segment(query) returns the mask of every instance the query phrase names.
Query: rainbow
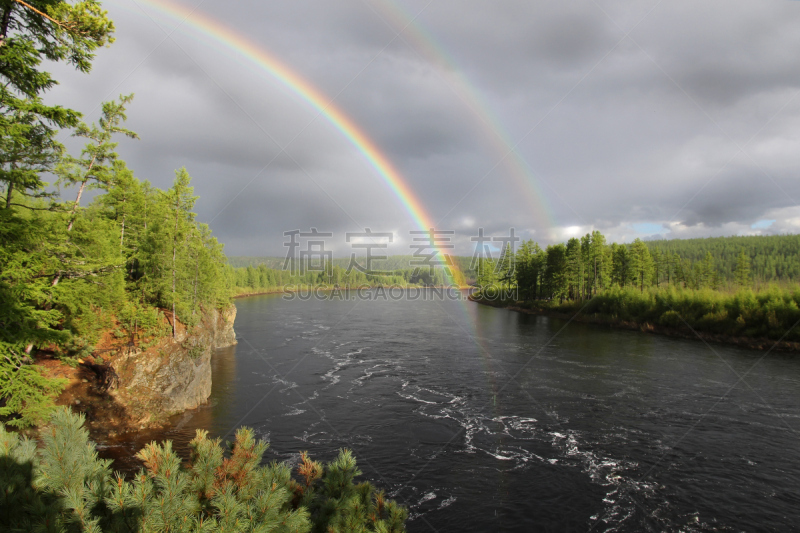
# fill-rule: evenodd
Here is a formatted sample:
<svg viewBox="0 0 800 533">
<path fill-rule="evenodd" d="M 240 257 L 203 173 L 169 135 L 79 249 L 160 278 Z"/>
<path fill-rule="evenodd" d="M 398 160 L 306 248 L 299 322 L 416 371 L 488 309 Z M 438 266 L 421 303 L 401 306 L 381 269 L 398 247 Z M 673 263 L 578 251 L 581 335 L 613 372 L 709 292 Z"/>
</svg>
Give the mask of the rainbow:
<svg viewBox="0 0 800 533">
<path fill-rule="evenodd" d="M 395 169 L 389 160 L 359 127 L 324 94 L 261 47 L 196 9 L 192 10 L 171 0 L 138 0 L 161 14 L 195 30 L 211 41 L 216 43 L 255 64 L 304 100 L 341 133 L 362 155 L 377 172 L 399 200 L 421 230 L 427 231 L 434 227 L 433 219 L 427 214 L 423 206 L 399 171 Z M 447 260 L 448 255 L 439 250 L 441 256 Z M 452 261 L 448 261 L 452 268 L 458 269 Z"/>
<path fill-rule="evenodd" d="M 400 173 L 394 167 L 389 160 L 352 120 L 339 109 L 320 91 L 260 47 L 213 19 L 195 10 L 191 10 L 171 0 L 136 0 L 149 6 L 155 11 L 195 30 L 210 40 L 219 44 L 258 66 L 304 100 L 348 139 L 378 173 L 407 211 L 421 230 L 428 230 L 434 227 L 433 221 Z M 488 355 L 490 352 L 486 344 L 474 329 L 478 322 L 476 314 L 479 306 L 470 306 L 462 299 L 459 307 L 473 328 L 473 332 L 466 332 L 476 346 L 490 380 L 490 390 L 498 390 Z M 452 270 L 451 281 L 457 285 L 465 278 L 448 254 L 438 249 Z M 479 115 L 482 108 L 478 106 L 472 109 Z M 495 410 L 500 413 L 495 397 Z M 512 146 L 506 141 L 502 146 Z M 514 152 L 515 158 L 520 156 Z"/>
<path fill-rule="evenodd" d="M 408 43 L 433 65 L 438 65 L 443 76 L 447 78 L 450 86 L 477 120 L 486 139 L 500 158 L 495 168 L 501 163 L 508 169 L 532 204 L 539 208 L 535 211 L 544 227 L 548 228 L 556 225 L 552 214 L 547 204 L 543 201 L 545 197 L 533 170 L 517 149 L 517 143 L 513 143 L 498 118 L 493 115 L 488 104 L 475 85 L 464 74 L 452 57 L 418 21 L 418 17 L 413 17 L 395 2 L 387 0 L 368 0 L 368 4 L 376 6 L 382 13 L 376 13 L 396 30 L 399 37 Z"/>
</svg>

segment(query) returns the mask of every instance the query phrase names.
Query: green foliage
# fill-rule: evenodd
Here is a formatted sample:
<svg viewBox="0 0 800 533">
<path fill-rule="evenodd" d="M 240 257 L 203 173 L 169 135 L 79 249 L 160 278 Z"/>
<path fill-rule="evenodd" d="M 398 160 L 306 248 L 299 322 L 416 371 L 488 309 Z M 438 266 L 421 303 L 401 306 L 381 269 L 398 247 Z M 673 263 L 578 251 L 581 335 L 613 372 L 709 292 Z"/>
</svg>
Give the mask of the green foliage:
<svg viewBox="0 0 800 533">
<path fill-rule="evenodd" d="M 354 484 L 354 479 L 361 474 L 355 459 L 349 450 L 341 450 L 339 456 L 326 467 L 310 459 L 305 451 L 301 455 L 301 463 L 297 471 L 306 483 L 296 486 L 296 490 L 300 495 L 300 501 L 310 510 L 313 527 L 312 531 L 322 533 L 362 533 L 371 532 L 392 533 L 405 531 L 404 523 L 408 516 L 407 511 L 392 501 L 386 500 L 383 492 L 376 492 L 369 482 Z"/>
<path fill-rule="evenodd" d="M 73 4 L 59 0 L 32 0 L 26 4 L 6 0 L 0 4 L 0 111 L 0 185 L 4 190 L 4 204 L 0 217 L 0 364 L 0 416 L 11 415 L 13 424 L 22 426 L 37 422 L 52 405 L 52 396 L 63 384 L 48 380 L 32 366 L 26 352 L 32 344 L 66 343 L 71 335 L 61 327 L 69 312 L 58 307 L 59 294 L 53 288 L 52 278 L 61 267 L 56 265 L 66 255 L 58 214 L 63 211 L 46 187 L 41 174 L 51 171 L 63 155 L 63 148 L 56 138 L 60 128 L 74 127 L 78 124 L 80 113 L 58 106 L 47 106 L 42 101 L 40 96 L 58 82 L 40 68 L 47 62 L 64 62 L 83 72 L 89 71 L 94 50 L 112 41 L 113 25 L 94 0 L 85 0 Z"/>
<path fill-rule="evenodd" d="M 598 294 L 587 303 L 567 301 L 561 304 L 554 302 L 541 304 L 552 310 L 567 313 L 579 312 L 584 315 L 607 320 L 658 325 L 685 330 L 724 335 L 800 342 L 800 288 L 788 289 L 774 287 L 757 292 L 745 288 L 734 293 L 727 293 L 710 289 L 695 290 L 675 286 L 659 289 L 652 287 L 644 291 L 631 287 L 623 288 L 613 287 Z"/>
<path fill-rule="evenodd" d="M 253 431 L 245 427 L 239 430 L 229 452 L 225 452 L 218 439 L 210 439 L 205 431 L 199 431 L 191 444 L 192 453 L 188 465 L 183 465 L 168 441 L 161 445 L 152 442 L 137 454 L 145 467 L 129 481 L 111 471 L 110 461 L 99 459 L 85 429 L 82 417 L 62 409 L 56 411 L 49 426 L 43 429 L 43 447 L 38 452 L 34 442 L 0 428 L 0 526 L 3 530 L 68 532 L 75 531 L 134 532 L 178 531 L 195 532 L 245 532 L 302 533 L 311 531 L 332 532 L 403 532 L 407 512 L 366 483 L 355 484 L 355 479 L 360 473 L 350 451 L 342 451 L 336 460 L 326 466 L 310 460 L 304 453 L 298 472 L 305 484 L 294 482 L 288 465 L 281 463 L 261 464 L 267 444 L 254 438 Z"/>
<path fill-rule="evenodd" d="M 467 284 L 460 270 L 452 269 L 447 273 L 444 266 L 434 267 L 432 274 L 428 268 L 414 269 L 399 269 L 391 271 L 364 271 L 353 268 L 348 272 L 346 268 L 333 266 L 329 263 L 323 268 L 304 272 L 269 268 L 264 262 L 255 267 L 251 265 L 246 267 L 230 268 L 226 274 L 237 293 L 278 292 L 305 287 L 335 287 L 346 288 L 390 286 L 408 287 L 431 286 L 440 287 L 453 285 L 462 286 Z"/>
<path fill-rule="evenodd" d="M 734 279 L 737 286 L 742 287 L 749 287 L 751 283 L 750 274 L 750 260 L 745 253 L 744 249 L 742 249 L 738 258 L 737 259 L 736 268 L 734 274 Z"/>
<path fill-rule="evenodd" d="M 765 284 L 773 282 L 793 282 L 800 279 L 800 235 L 777 235 L 773 236 L 737 236 L 679 240 L 651 241 L 646 244 L 651 251 L 658 250 L 664 255 L 674 258 L 676 254 L 685 262 L 694 263 L 703 262 L 707 253 L 711 254 L 714 260 L 720 283 L 736 282 L 736 270 L 742 253 L 750 262 L 750 280 L 760 284 Z"/>
<path fill-rule="evenodd" d="M 13 426 L 24 427 L 37 424 L 44 420 L 54 406 L 53 396 L 61 392 L 66 384 L 66 380 L 56 380 L 46 378 L 38 367 L 29 364 L 24 355 L 24 346 L 5 343 L 0 343 L 0 397 L 6 398 L 6 402 L 0 409 L 0 416 L 12 417 L 8 423 Z"/>
<path fill-rule="evenodd" d="M 157 308 L 143 304 L 135 300 L 126 300 L 118 305 L 116 316 L 125 332 L 134 340 L 144 340 L 150 338 L 161 338 L 169 334 L 171 329 Z"/>
<path fill-rule="evenodd" d="M 751 264 L 768 264 L 773 260 L 771 254 L 777 252 L 777 260 L 786 267 L 764 278 L 794 283 L 800 276 L 800 236 L 731 238 L 723 239 L 698 239 L 690 241 L 659 241 L 650 244 L 638 239 L 629 245 L 613 243 L 607 246 L 605 237 L 597 230 L 580 238 L 573 238 L 564 244 L 549 245 L 543 252 L 533 240 L 523 243 L 515 257 L 515 281 L 519 296 L 524 300 L 584 300 L 613 287 L 637 287 L 642 294 L 650 288 L 680 287 L 697 290 L 712 289 L 730 290 L 732 279 L 739 288 L 752 287 Z M 504 284 L 486 268 L 489 260 L 480 259 L 477 286 L 486 287 Z M 731 273 L 729 251 L 733 243 L 747 242 L 751 249 L 764 253 L 753 258 L 740 246 L 735 271 Z M 683 258 L 675 250 L 689 251 L 691 259 Z M 712 249 L 699 251 L 704 243 L 710 244 Z"/>
<path fill-rule="evenodd" d="M 730 243 L 723 239 L 700 239 L 692 241 L 660 241 L 648 244 L 638 239 L 629 245 L 606 244 L 603 235 L 596 231 L 579 239 L 571 239 L 565 244 L 550 245 L 544 252 L 532 241 L 523 244 L 516 255 L 516 275 L 517 295 L 524 305 L 567 313 L 581 312 L 603 320 L 659 325 L 674 328 L 735 336 L 800 341 L 800 331 L 795 325 L 800 319 L 800 287 L 794 284 L 781 288 L 773 286 L 753 293 L 750 272 L 751 263 L 763 262 L 760 255 L 754 260 L 740 247 L 734 277 L 739 291 L 725 290 L 725 275 L 718 265 L 730 263 L 727 255 L 716 255 L 709 250 L 696 254 L 701 243 L 710 243 L 712 250 L 729 249 Z M 768 253 L 778 247 L 800 265 L 800 239 L 796 236 L 745 238 L 751 247 Z M 499 286 L 499 280 L 479 275 L 483 295 L 490 301 L 490 290 Z M 673 249 L 694 251 L 693 261 L 681 258 Z M 741 243 L 743 238 L 730 238 L 731 242 Z"/>
<path fill-rule="evenodd" d="M 116 154 L 112 135 L 119 133 L 132 137 L 136 135 L 121 126 L 130 97 L 122 97 L 119 102 L 106 104 L 98 126 L 81 125 L 77 133 L 90 139 L 80 159 L 65 156 L 56 170 L 62 184 L 76 184 L 78 191 L 76 201 L 57 205 L 58 209 L 26 210 L 11 206 L 0 211 L 0 216 L 7 224 L 0 227 L 0 292 L 8 296 L 0 306 L 0 323 L 6 326 L 0 336 L 0 349 L 11 354 L 14 349 L 29 352 L 32 347 L 50 345 L 79 356 L 90 355 L 104 330 L 113 329 L 118 318 L 117 337 L 148 342 L 167 333 L 159 308 L 168 308 L 189 326 L 198 322 L 201 310 L 226 305 L 230 295 L 222 246 L 212 236 L 208 227 L 195 221 L 191 210 L 195 199 L 186 169 L 178 171 L 174 187 L 164 193 L 138 181 Z M 45 378 L 31 369 L 15 370 L 18 359 L 0 377 L 0 396 L 8 401 L 0 414 L 21 413 L 20 423 L 31 423 L 53 403 L 46 396 L 59 388 L 45 385 Z M 82 192 L 89 187 L 104 190 L 86 209 L 80 206 Z M 24 377 L 10 383 L 12 372 Z M 40 200 L 21 199 L 33 207 Z M 23 358 L 22 367 L 28 366 L 31 360 Z M 8 399 L 12 390 L 16 398 Z"/>
<path fill-rule="evenodd" d="M 52 405 L 52 395 L 61 387 L 33 369 L 29 356 L 36 347 L 55 348 L 58 352 L 84 356 L 92 352 L 103 331 L 115 327 L 115 315 L 120 317 L 117 337 L 134 339 L 164 335 L 163 321 L 154 310 L 169 306 L 187 325 L 196 323 L 203 308 L 220 307 L 228 302 L 230 291 L 222 248 L 205 225 L 196 222 L 190 208 L 194 198 L 171 204 L 173 196 L 192 189 L 184 169 L 172 190 L 163 193 L 136 179 L 116 153 L 117 137 L 137 138 L 135 133 L 123 127 L 132 94 L 104 104 L 98 124 L 84 124 L 77 111 L 43 104 L 40 95 L 58 83 L 41 68 L 49 62 L 64 62 L 83 72 L 89 72 L 96 49 L 112 42 L 113 24 L 96 1 L 31 0 L 27 3 L 0 1 L 0 153 L 0 187 L 4 191 L 0 212 L 0 352 L 4 357 L 0 365 L 0 416 L 12 416 L 16 425 L 34 424 Z M 61 130 L 74 128 L 73 135 L 87 141 L 79 156 L 68 155 L 56 138 Z M 58 186 L 77 190 L 73 202 L 61 201 L 42 177 L 55 174 Z M 80 204 L 85 192 L 94 188 L 101 192 L 87 208 Z M 170 247 L 168 254 L 152 243 Z"/>
<path fill-rule="evenodd" d="M 14 197 L 41 197 L 45 185 L 39 173 L 50 170 L 63 149 L 56 139 L 58 128 L 76 127 L 80 115 L 76 111 L 57 106 L 47 106 L 41 100 L 41 95 L 58 83 L 50 74 L 41 70 L 43 62 L 64 62 L 83 72 L 89 72 L 95 49 L 113 41 L 114 26 L 96 0 L 86 0 L 71 4 L 62 0 L 29 0 L 28 6 L 12 1 L 4 1 L 0 7 L 0 76 L 3 80 L 0 91 L 0 179 L 6 187 L 6 208 L 13 204 Z"/>
<path fill-rule="evenodd" d="M 230 256 L 228 260 L 230 266 L 236 269 L 251 267 L 257 268 L 261 265 L 273 270 L 281 270 L 285 262 L 285 257 Z M 412 255 L 395 255 L 383 258 L 373 258 L 370 266 L 373 271 L 387 272 L 402 271 L 408 270 L 415 260 L 420 260 Z M 472 257 L 464 256 L 448 256 L 453 262 L 457 269 L 464 274 L 466 278 L 475 279 L 477 274 L 475 265 Z M 332 258 L 331 267 L 339 267 L 343 270 L 347 269 L 351 262 L 351 256 L 341 258 Z M 357 256 L 356 261 L 362 265 L 366 265 L 366 258 Z"/>
</svg>

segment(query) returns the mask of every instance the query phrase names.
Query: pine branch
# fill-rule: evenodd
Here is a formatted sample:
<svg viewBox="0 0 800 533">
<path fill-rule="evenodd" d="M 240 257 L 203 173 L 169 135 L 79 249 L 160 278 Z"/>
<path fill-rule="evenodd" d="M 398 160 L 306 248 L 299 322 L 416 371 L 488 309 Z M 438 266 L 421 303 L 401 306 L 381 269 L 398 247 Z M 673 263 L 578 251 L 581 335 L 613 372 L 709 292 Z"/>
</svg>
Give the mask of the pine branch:
<svg viewBox="0 0 800 533">
<path fill-rule="evenodd" d="M 74 33 L 83 34 L 87 34 L 87 32 L 79 32 L 76 25 L 72 23 L 63 22 L 55 19 L 22 0 L 12 0 L 15 2 L 25 7 L 48 20 L 52 22 L 61 28 L 69 32 Z M 4 44 L 4 40 L 0 45 Z"/>
<path fill-rule="evenodd" d="M 45 208 L 35 207 L 30 206 L 23 204 L 13 203 L 9 203 L 8 206 L 12 206 L 21 207 L 29 210 L 40 211 L 50 211 L 50 212 L 59 210 L 59 205 L 55 204 Z"/>
<path fill-rule="evenodd" d="M 125 266 L 125 263 L 117 265 L 113 265 L 90 271 L 64 271 L 60 270 L 54 273 L 41 274 L 33 277 L 33 279 L 47 277 L 53 277 L 57 276 L 61 279 L 80 279 L 92 276 L 96 276 L 100 274 L 107 273 Z"/>
</svg>

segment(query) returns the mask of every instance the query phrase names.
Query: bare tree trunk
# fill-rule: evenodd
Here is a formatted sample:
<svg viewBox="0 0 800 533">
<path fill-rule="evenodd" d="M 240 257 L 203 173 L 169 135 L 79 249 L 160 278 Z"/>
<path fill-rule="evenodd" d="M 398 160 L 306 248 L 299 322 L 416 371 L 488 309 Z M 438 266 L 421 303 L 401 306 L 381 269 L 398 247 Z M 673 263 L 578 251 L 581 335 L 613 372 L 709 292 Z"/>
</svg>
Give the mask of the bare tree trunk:
<svg viewBox="0 0 800 533">
<path fill-rule="evenodd" d="M 14 8 L 14 4 L 10 3 L 6 8 L 3 13 L 1 22 L 0 33 L 0 47 L 4 44 L 7 37 L 11 14 Z"/>
<path fill-rule="evenodd" d="M 84 176 L 84 178 L 80 185 L 76 200 L 71 212 L 70 216 L 70 220 L 67 229 L 68 232 L 70 232 L 73 226 L 76 216 L 77 209 L 79 205 L 81 198 L 89 179 L 89 175 L 96 161 L 96 156 L 94 156 L 91 161 Z"/>
<path fill-rule="evenodd" d="M 67 229 L 68 233 L 72 230 L 76 216 L 77 209 L 83 193 L 85 189 L 88 179 L 85 179 L 81 182 L 75 203 L 70 214 L 70 218 Z"/>
<path fill-rule="evenodd" d="M 173 340 L 176 336 L 176 304 L 175 300 L 176 286 L 176 270 L 175 266 L 176 258 L 176 247 L 173 242 L 173 254 L 172 283 L 172 311 L 173 315 L 172 326 Z"/>
<path fill-rule="evenodd" d="M 199 270 L 199 253 L 196 262 L 196 268 L 194 284 L 193 310 L 193 316 L 195 315 L 197 302 L 197 289 Z"/>
<path fill-rule="evenodd" d="M 5 208 L 8 209 L 11 207 L 11 203 L 13 188 L 13 183 L 9 183 L 8 187 L 6 200 L 6 204 Z"/>
<path fill-rule="evenodd" d="M 177 237 L 179 214 L 179 206 L 176 204 L 175 225 L 173 240 L 172 274 L 172 298 L 173 324 L 173 339 L 176 338 L 176 324 L 177 320 L 176 315 L 176 261 Z"/>
</svg>

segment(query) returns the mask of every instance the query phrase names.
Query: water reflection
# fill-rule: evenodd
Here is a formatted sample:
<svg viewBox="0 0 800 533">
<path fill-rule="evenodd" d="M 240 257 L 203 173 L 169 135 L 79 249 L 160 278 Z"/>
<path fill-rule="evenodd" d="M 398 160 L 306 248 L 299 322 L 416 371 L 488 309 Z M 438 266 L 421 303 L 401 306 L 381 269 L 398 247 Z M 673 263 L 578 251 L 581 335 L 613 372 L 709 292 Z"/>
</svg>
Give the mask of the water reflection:
<svg viewBox="0 0 800 533">
<path fill-rule="evenodd" d="M 103 458 L 114 459 L 113 467 L 129 475 L 137 471 L 141 466 L 141 462 L 134 455 L 147 444 L 154 441 L 172 440 L 174 450 L 183 458 L 189 458 L 189 443 L 194 437 L 197 429 L 213 430 L 223 420 L 232 419 L 231 410 L 235 395 L 235 384 L 237 369 L 237 345 L 215 350 L 211 357 L 212 377 L 212 391 L 209 401 L 199 407 L 171 417 L 164 429 L 143 430 L 136 433 L 128 433 L 100 442 L 98 446 L 99 455 Z"/>
</svg>

